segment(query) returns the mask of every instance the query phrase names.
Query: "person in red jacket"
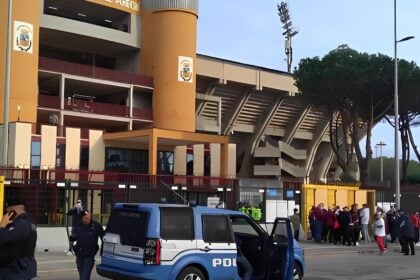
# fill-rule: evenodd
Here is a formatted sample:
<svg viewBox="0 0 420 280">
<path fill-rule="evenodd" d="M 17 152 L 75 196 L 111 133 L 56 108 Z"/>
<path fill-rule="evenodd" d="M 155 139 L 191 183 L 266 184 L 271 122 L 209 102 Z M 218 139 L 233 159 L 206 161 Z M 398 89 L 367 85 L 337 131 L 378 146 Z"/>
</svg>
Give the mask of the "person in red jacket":
<svg viewBox="0 0 420 280">
<path fill-rule="evenodd" d="M 413 222 L 415 238 L 414 242 L 417 243 L 419 242 L 419 233 L 420 221 L 419 214 L 418 210 L 414 212 L 413 212 L 411 216 L 410 217 L 412 222 Z"/>
<path fill-rule="evenodd" d="M 329 209 L 324 209 L 324 224 L 323 239 L 326 243 L 327 242 L 327 238 L 329 243 L 333 242 L 333 229 L 335 217 L 335 211 L 331 208 Z"/>
<path fill-rule="evenodd" d="M 325 204 L 321 203 L 316 207 L 315 207 L 313 211 L 315 220 L 314 223 L 314 239 L 316 243 L 320 243 L 321 242 L 322 234 L 324 219 L 324 213 L 323 208 L 324 210 L 324 205 Z"/>
<path fill-rule="evenodd" d="M 357 204 L 353 204 L 351 207 L 351 212 L 350 210 L 351 218 L 351 224 L 353 224 L 353 237 L 354 243 L 353 241 L 353 246 L 359 245 L 358 240 L 359 242 L 360 230 L 360 226 L 359 211 L 358 206 Z"/>
</svg>

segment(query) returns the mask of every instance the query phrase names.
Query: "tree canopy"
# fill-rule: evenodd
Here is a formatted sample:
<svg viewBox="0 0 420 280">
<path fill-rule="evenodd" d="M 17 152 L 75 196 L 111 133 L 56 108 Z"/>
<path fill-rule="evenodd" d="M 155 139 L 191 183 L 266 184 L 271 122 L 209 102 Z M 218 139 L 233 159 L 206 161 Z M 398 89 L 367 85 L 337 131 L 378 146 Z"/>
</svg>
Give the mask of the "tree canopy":
<svg viewBox="0 0 420 280">
<path fill-rule="evenodd" d="M 330 52 L 321 59 L 318 57 L 302 59 L 294 72 L 296 85 L 300 92 L 301 101 L 321 109 L 330 117 L 330 142 L 333 150 L 336 155 L 338 165 L 346 172 L 355 152 L 360 172 L 360 178 L 362 182 L 369 180 L 369 161 L 372 155 L 370 139 L 373 126 L 388 112 L 393 102 L 393 77 L 394 70 L 393 61 L 390 57 L 380 54 L 371 55 L 351 49 L 344 44 Z M 366 134 L 365 157 L 359 145 L 359 140 Z M 339 122 L 332 116 L 339 114 Z"/>
</svg>

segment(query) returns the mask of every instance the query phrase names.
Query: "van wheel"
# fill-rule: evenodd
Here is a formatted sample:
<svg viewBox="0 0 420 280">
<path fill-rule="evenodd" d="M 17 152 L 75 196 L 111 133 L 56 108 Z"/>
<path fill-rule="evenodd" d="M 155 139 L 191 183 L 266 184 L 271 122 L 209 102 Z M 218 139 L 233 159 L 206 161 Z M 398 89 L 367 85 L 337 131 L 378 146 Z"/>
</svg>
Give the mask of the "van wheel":
<svg viewBox="0 0 420 280">
<path fill-rule="evenodd" d="M 178 274 L 177 280 L 206 280 L 202 271 L 199 269 L 195 267 L 187 267 L 183 269 L 179 275 Z"/>
<path fill-rule="evenodd" d="M 294 263 L 293 280 L 299 280 L 303 279 L 303 275 L 302 270 L 300 266 L 300 265 L 295 262 Z"/>
</svg>

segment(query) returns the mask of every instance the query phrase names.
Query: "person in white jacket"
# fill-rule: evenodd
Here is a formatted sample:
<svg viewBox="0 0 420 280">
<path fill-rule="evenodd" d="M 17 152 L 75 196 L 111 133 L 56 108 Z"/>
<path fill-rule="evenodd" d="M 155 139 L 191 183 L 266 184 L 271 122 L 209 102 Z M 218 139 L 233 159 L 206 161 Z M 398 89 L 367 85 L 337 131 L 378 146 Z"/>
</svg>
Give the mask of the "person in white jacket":
<svg viewBox="0 0 420 280">
<path fill-rule="evenodd" d="M 370 216 L 370 210 L 367 204 L 363 204 L 363 208 L 360 211 L 360 220 L 362 237 L 366 244 L 370 242 L 370 238 L 369 234 L 368 227 Z"/>
<path fill-rule="evenodd" d="M 379 248 L 380 252 L 380 254 L 382 254 L 386 252 L 384 245 L 384 239 L 386 235 L 385 227 L 385 223 L 381 212 L 379 212 L 375 214 L 375 220 L 373 225 L 374 229 L 375 239 Z"/>
</svg>

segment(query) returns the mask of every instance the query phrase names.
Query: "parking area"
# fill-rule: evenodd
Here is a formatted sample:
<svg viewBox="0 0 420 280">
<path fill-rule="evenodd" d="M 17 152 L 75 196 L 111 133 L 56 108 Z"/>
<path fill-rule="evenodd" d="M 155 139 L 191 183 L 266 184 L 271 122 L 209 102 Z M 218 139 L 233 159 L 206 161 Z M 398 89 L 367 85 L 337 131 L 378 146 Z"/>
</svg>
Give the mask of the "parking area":
<svg viewBox="0 0 420 280">
<path fill-rule="evenodd" d="M 305 241 L 301 243 L 305 251 L 306 272 L 304 279 L 311 280 L 321 280 L 338 279 L 343 280 L 356 278 L 365 280 L 382 279 L 402 280 L 419 279 L 418 264 L 420 263 L 420 247 L 416 247 L 419 251 L 415 256 L 405 256 L 399 253 L 401 247 L 397 244 L 389 244 L 388 251 L 385 255 L 380 255 L 375 243 L 366 244 L 362 243 L 358 246 L 349 246 L 335 245 L 328 243 L 315 244 L 311 241 Z M 38 273 L 39 279 L 45 279 L 70 280 L 78 278 L 74 257 L 63 252 L 43 252 L 37 253 L 38 269 Z M 93 271 L 91 279 L 94 280 L 103 278 L 99 276 Z"/>
</svg>

